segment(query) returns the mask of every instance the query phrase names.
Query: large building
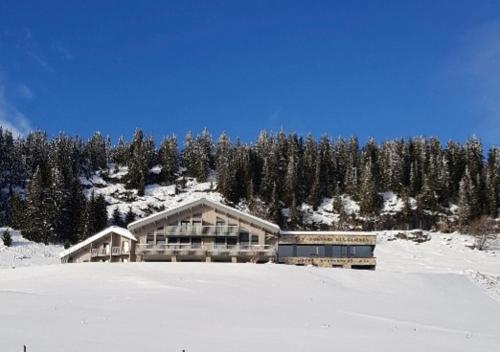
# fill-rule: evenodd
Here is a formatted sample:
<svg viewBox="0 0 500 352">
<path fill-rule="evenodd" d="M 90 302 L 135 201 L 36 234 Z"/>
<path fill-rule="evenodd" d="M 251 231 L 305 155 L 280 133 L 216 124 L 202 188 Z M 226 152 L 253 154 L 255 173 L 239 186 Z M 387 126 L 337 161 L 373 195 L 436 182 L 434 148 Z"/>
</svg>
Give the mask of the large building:
<svg viewBox="0 0 500 352">
<path fill-rule="evenodd" d="M 273 262 L 289 264 L 366 269 L 374 269 L 376 264 L 374 254 L 376 235 L 372 233 L 354 232 L 297 231 L 282 231 L 279 226 L 228 206 L 203 198 L 157 213 L 128 224 L 128 229 L 112 226 L 61 253 L 62 263 L 81 262 L 97 262 L 160 261 L 173 262 L 180 261 L 231 262 Z"/>
</svg>

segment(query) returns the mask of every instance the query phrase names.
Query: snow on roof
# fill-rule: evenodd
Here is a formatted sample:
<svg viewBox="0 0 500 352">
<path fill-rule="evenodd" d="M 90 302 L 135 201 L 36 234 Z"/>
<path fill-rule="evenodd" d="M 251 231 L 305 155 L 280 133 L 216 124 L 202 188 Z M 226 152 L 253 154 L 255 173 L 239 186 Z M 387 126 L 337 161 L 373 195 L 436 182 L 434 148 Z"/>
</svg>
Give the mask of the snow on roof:
<svg viewBox="0 0 500 352">
<path fill-rule="evenodd" d="M 280 235 L 335 235 L 339 235 L 360 236 L 376 236 L 377 234 L 376 232 L 360 231 L 282 231 L 284 230 L 280 231 Z"/>
<path fill-rule="evenodd" d="M 133 222 L 127 226 L 130 231 L 143 225 L 148 224 L 157 220 L 177 213 L 189 208 L 200 205 L 204 205 L 215 208 L 221 211 L 226 212 L 240 218 L 259 224 L 264 228 L 272 232 L 276 232 L 280 231 L 279 226 L 275 224 L 229 206 L 203 198 L 199 198 L 199 199 L 186 203 L 176 207 L 159 212 Z"/>
<path fill-rule="evenodd" d="M 98 239 L 107 235 L 111 233 L 114 233 L 127 238 L 134 241 L 138 241 L 137 240 L 134 235 L 128 230 L 124 228 L 116 226 L 111 226 L 94 235 L 79 243 L 71 247 L 60 253 L 60 259 L 68 255 L 77 251 L 82 248 Z"/>
</svg>

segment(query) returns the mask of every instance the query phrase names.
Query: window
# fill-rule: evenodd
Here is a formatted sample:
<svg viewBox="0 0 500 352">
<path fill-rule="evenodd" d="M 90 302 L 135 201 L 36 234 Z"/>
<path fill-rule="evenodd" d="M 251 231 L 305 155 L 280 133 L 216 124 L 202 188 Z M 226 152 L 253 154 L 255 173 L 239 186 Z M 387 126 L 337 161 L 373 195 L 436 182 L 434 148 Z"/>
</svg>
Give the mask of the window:
<svg viewBox="0 0 500 352">
<path fill-rule="evenodd" d="M 180 222 L 180 229 L 182 234 L 187 234 L 189 227 L 190 222 L 184 220 Z"/>
<path fill-rule="evenodd" d="M 191 242 L 192 244 L 192 248 L 201 248 L 201 238 L 192 238 Z"/>
<path fill-rule="evenodd" d="M 256 235 L 251 235 L 251 241 L 252 245 L 257 245 L 259 241 L 258 236 Z"/>
<path fill-rule="evenodd" d="M 362 245 L 360 246 L 351 246 L 352 250 L 353 248 L 352 256 L 359 257 L 372 257 L 373 255 L 373 247 L 371 246 Z"/>
<path fill-rule="evenodd" d="M 180 243 L 181 245 L 185 245 L 190 243 L 190 238 L 180 238 Z"/>
<path fill-rule="evenodd" d="M 157 234 L 156 237 L 156 244 L 159 245 L 165 245 L 166 243 L 165 239 L 165 235 L 163 234 Z"/>
<path fill-rule="evenodd" d="M 146 237 L 146 244 L 151 245 L 155 244 L 154 243 L 154 234 L 152 233 L 148 233 Z"/>
<path fill-rule="evenodd" d="M 126 241 L 122 243 L 122 250 L 123 254 L 128 254 L 129 252 L 129 243 L 130 242 Z"/>
<path fill-rule="evenodd" d="M 278 250 L 278 256 L 281 257 L 293 257 L 294 255 L 294 245 L 279 245 Z"/>
<path fill-rule="evenodd" d="M 193 233 L 198 235 L 201 234 L 202 228 L 202 224 L 201 220 L 195 220 L 197 221 L 193 221 Z"/>
<path fill-rule="evenodd" d="M 225 225 L 225 221 L 222 219 L 218 217 L 217 216 L 216 222 L 216 226 L 215 230 L 217 235 L 222 235 L 224 233 Z"/>
<path fill-rule="evenodd" d="M 222 237 L 223 238 L 215 238 L 215 246 L 218 247 L 225 247 L 226 245 L 226 239 Z"/>
<path fill-rule="evenodd" d="M 239 242 L 242 243 L 248 244 L 250 240 L 250 234 L 246 231 L 240 231 L 239 236 Z"/>
<path fill-rule="evenodd" d="M 231 238 L 227 238 L 227 246 L 229 247 L 233 247 L 237 245 L 237 238 L 233 237 L 229 237 Z"/>
<path fill-rule="evenodd" d="M 325 251 L 324 246 L 306 245 L 297 245 L 297 256 L 300 257 L 324 257 L 325 253 Z"/>
</svg>

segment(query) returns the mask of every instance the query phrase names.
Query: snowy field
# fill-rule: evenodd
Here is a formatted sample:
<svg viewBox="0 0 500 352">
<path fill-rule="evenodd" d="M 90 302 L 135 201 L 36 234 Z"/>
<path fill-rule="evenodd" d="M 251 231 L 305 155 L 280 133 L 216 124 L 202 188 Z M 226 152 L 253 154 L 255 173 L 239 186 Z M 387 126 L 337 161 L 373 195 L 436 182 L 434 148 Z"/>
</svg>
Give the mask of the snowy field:
<svg viewBox="0 0 500 352">
<path fill-rule="evenodd" d="M 35 253 L 34 244 L 27 243 L 8 249 L 0 249 L 0 259 L 12 250 L 29 257 L 21 248 L 31 251 L 33 261 L 26 257 L 18 262 L 35 266 L 11 268 L 8 260 L 1 259 L 4 269 L 0 269 L 0 351 L 20 351 L 24 343 L 30 351 L 46 352 L 113 351 L 297 351 L 497 351 L 500 344 L 500 309 L 498 285 L 500 274 L 500 260 L 496 252 L 481 252 L 465 247 L 470 240 L 468 236 L 433 234 L 431 241 L 420 244 L 403 240 L 390 241 L 392 234 L 388 232 L 380 236 L 377 248 L 378 267 L 375 272 L 263 264 L 156 263 L 41 265 L 55 263 L 55 258 L 50 255 L 55 248 L 41 250 L 46 256 Z"/>
<path fill-rule="evenodd" d="M 138 263 L 105 265 L 104 264 L 53 265 L 2 271 L 0 275 L 0 343 L 2 351 L 19 351 L 22 344 L 27 344 L 31 351 L 182 351 L 336 351 L 497 351 L 500 344 L 500 304 L 487 296 L 464 275 L 455 274 L 372 272 L 277 265 L 178 263 Z"/>
</svg>

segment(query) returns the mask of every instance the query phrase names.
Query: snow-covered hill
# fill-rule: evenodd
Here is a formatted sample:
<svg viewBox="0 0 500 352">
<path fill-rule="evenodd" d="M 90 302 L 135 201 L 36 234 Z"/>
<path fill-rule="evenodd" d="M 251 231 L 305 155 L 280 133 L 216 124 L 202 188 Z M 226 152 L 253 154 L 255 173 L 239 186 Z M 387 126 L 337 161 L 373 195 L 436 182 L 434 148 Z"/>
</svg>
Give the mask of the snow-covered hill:
<svg viewBox="0 0 500 352">
<path fill-rule="evenodd" d="M 60 263 L 59 253 L 63 250 L 63 247 L 58 245 L 46 245 L 29 241 L 23 238 L 19 232 L 13 229 L 5 227 L 0 227 L 0 269 L 7 268 L 13 268 L 26 266 L 43 265 Z M 1 239 L 2 235 L 7 229 L 12 237 L 12 246 L 6 247 Z"/>
</svg>

